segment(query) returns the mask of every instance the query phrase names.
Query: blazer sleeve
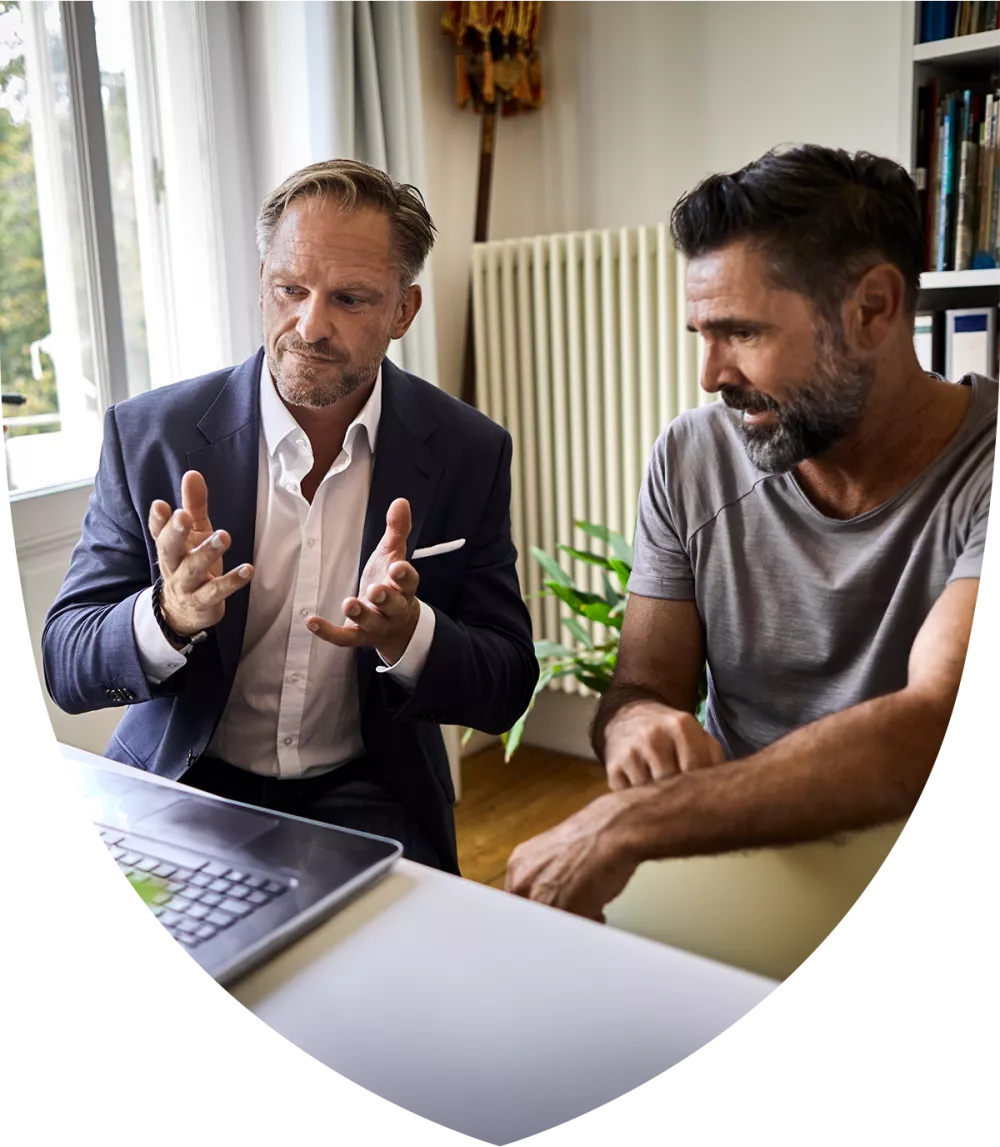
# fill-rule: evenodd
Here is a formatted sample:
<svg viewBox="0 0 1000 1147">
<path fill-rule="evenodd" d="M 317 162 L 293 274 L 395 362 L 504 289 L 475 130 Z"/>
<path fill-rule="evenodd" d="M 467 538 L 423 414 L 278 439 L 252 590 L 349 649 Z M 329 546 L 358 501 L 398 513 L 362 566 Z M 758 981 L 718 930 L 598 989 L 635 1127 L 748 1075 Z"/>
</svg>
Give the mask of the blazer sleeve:
<svg viewBox="0 0 1000 1147">
<path fill-rule="evenodd" d="M 463 592 L 449 614 L 437 610 L 434 636 L 425 666 L 412 691 L 405 692 L 381 674 L 382 686 L 391 692 L 396 717 L 472 727 L 486 733 L 499 734 L 507 731 L 527 708 L 540 672 L 533 647 L 530 617 L 522 597 L 516 570 L 516 550 L 511 539 L 510 506 L 512 439 L 506 431 L 494 481 L 463 575 Z"/>
<path fill-rule="evenodd" d="M 65 711 L 73 714 L 146 700 L 176 691 L 181 682 L 170 679 L 169 688 L 152 686 L 144 676 L 132 627 L 132 616 L 137 596 L 151 585 L 154 577 L 145 532 L 129 490 L 113 406 L 106 412 L 100 463 L 79 543 L 75 546 L 69 569 L 57 598 L 47 614 L 41 642 L 45 682 L 52 699 Z"/>
</svg>

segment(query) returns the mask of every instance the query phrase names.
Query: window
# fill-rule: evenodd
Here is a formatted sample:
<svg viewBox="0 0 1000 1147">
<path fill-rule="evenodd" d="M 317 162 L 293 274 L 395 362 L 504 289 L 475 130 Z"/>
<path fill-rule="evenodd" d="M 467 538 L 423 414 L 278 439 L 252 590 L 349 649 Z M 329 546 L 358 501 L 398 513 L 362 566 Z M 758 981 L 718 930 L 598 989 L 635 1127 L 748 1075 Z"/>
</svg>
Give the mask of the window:
<svg viewBox="0 0 1000 1147">
<path fill-rule="evenodd" d="M 11 393 L 24 400 L 4 422 L 8 443 L 8 475 L 12 489 L 31 487 L 47 474 L 51 485 L 71 481 L 94 469 L 99 439 L 97 339 L 88 287 L 89 265 L 70 79 L 67 70 L 67 45 L 58 5 L 0 3 L 0 378 L 5 396 Z"/>
<path fill-rule="evenodd" d="M 107 406 L 142 391 L 232 362 L 221 235 L 223 213 L 214 153 L 206 7 L 202 4 L 0 2 L 0 381 L 6 398 L 3 414 L 9 488 L 15 496 L 92 480 L 98 462 L 102 416 Z"/>
</svg>

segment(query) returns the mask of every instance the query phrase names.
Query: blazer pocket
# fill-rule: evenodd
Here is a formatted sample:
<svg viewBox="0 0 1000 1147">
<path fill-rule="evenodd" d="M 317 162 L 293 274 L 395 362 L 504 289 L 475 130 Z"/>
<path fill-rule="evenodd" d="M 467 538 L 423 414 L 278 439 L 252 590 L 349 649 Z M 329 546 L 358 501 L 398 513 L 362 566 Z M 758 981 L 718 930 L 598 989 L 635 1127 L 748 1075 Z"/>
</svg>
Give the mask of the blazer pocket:
<svg viewBox="0 0 1000 1147">
<path fill-rule="evenodd" d="M 421 585 L 460 576 L 465 570 L 465 561 L 464 552 L 456 550 L 419 559 L 414 563 L 414 567 L 419 575 Z"/>
<path fill-rule="evenodd" d="M 425 547 L 416 547 L 409 560 L 413 561 L 424 560 L 435 557 L 441 556 L 458 551 L 465 546 L 465 538 L 455 539 L 455 540 Z"/>
</svg>

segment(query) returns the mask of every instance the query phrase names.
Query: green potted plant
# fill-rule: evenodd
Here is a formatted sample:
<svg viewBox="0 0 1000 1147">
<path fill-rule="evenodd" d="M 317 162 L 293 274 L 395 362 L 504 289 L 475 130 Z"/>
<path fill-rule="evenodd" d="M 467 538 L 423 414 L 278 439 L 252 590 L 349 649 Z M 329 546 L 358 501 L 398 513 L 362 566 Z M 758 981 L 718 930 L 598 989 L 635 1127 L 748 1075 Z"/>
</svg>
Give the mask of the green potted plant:
<svg viewBox="0 0 1000 1147">
<path fill-rule="evenodd" d="M 599 524 L 579 520 L 576 525 L 583 533 L 605 544 L 610 552 L 609 557 L 561 544 L 557 547 L 572 558 L 601 568 L 603 594 L 585 591 L 577 586 L 572 576 L 563 569 L 558 559 L 533 546 L 530 551 L 546 575 L 541 596 L 555 596 L 570 609 L 571 615 L 560 619 L 571 640 L 566 644 L 548 640 L 535 640 L 534 645 L 540 668 L 540 675 L 528 707 L 509 731 L 501 736 L 508 762 L 519 746 L 526 721 L 540 693 L 555 679 L 572 675 L 589 690 L 602 694 L 609 687 L 617 660 L 619 641 L 628 593 L 628 584 L 634 562 L 633 547 L 625 537 Z M 583 624 L 583 620 L 599 623 L 608 629 L 608 640 L 594 644 Z M 707 694 L 707 675 L 703 666 L 696 715 L 703 724 Z M 466 730 L 464 744 L 473 731 Z"/>
</svg>

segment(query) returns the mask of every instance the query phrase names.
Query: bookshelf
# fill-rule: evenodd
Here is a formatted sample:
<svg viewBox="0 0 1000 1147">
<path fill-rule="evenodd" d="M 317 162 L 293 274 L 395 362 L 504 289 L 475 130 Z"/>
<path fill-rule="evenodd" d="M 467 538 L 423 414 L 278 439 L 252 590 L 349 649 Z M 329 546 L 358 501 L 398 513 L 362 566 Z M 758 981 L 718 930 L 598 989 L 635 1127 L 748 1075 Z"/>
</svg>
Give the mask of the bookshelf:
<svg viewBox="0 0 1000 1147">
<path fill-rule="evenodd" d="M 937 78 L 942 89 L 950 85 L 957 89 L 977 84 L 1000 72 L 1000 29 L 920 43 L 920 3 L 905 3 L 903 7 L 902 81 L 903 85 L 901 108 L 902 151 L 912 173 L 916 167 L 918 99 L 919 89 Z M 1000 305 L 1000 268 L 967 270 L 926 271 L 921 277 L 921 294 L 917 309 L 932 311 L 960 308 Z M 928 178 L 933 186 L 933 172 Z"/>
<path fill-rule="evenodd" d="M 1000 56 L 1000 30 L 996 30 L 920 44 L 913 43 L 913 62 L 926 64 L 947 61 L 951 64 L 958 63 L 974 65 L 996 65 Z"/>
<path fill-rule="evenodd" d="M 960 289 L 976 287 L 1000 287 L 1000 269 L 984 269 L 980 270 L 934 272 L 924 272 L 921 276 L 921 289 L 926 290 Z"/>
</svg>

